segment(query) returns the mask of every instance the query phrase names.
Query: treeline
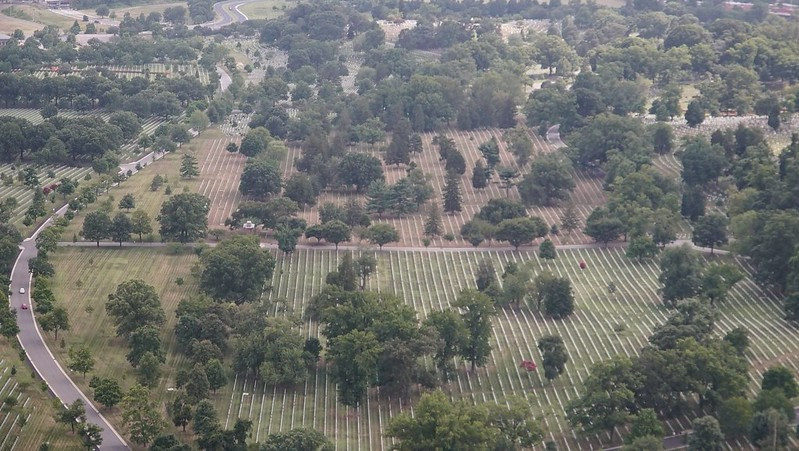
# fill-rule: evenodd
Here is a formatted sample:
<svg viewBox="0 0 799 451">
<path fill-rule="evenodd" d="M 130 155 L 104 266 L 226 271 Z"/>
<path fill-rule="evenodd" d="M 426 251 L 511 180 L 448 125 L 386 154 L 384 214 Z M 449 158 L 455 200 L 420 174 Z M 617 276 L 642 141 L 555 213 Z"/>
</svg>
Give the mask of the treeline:
<svg viewBox="0 0 799 451">
<path fill-rule="evenodd" d="M 162 78 L 152 81 L 143 76 L 129 79 L 116 77 L 113 73 L 89 69 L 78 75 L 67 75 L 69 70 L 63 70 L 61 75 L 40 78 L 30 75 L 0 74 L 0 98 L 6 107 L 45 107 L 42 111 L 44 117 L 49 118 L 58 113 L 56 108 L 73 109 L 85 111 L 95 108 L 102 108 L 112 111 L 123 110 L 132 112 L 142 118 L 151 116 L 170 117 L 179 115 L 184 107 L 193 101 L 204 101 L 212 91 L 209 87 L 202 84 L 194 74 L 175 78 Z"/>
<path fill-rule="evenodd" d="M 27 156 L 40 163 L 62 163 L 79 158 L 98 159 L 108 152 L 117 150 L 125 141 L 136 137 L 142 128 L 139 119 L 131 113 L 115 113 L 114 120 L 107 123 L 100 118 L 92 117 L 69 119 L 54 117 L 40 124 L 32 125 L 28 120 L 12 117 L 0 117 L 0 129 L 4 137 L 0 145 L 0 158 L 7 162 L 21 161 Z"/>
<path fill-rule="evenodd" d="M 610 110 L 620 115 L 644 111 L 646 87 L 640 84 L 644 80 L 652 81 L 662 94 L 649 111 L 663 121 L 684 114 L 680 105 L 681 83 L 695 80 L 700 93 L 685 112 L 689 125 L 701 124 L 706 114 L 772 114 L 779 117 L 783 110 L 797 111 L 796 90 L 784 88 L 797 81 L 796 61 L 799 49 L 795 44 L 796 24 L 780 17 L 763 13 L 763 8 L 753 8 L 752 12 L 724 11 L 717 6 L 704 4 L 698 7 L 665 8 L 653 2 L 640 1 L 617 11 L 580 6 L 575 14 L 564 19 L 559 30 L 549 29 L 551 43 L 542 49 L 560 66 L 560 47 L 571 48 L 589 64 L 590 71 L 582 70 L 569 90 L 557 84 L 544 84 L 543 89 L 532 92 L 527 107 L 528 124 L 545 130 L 547 125 L 561 124 L 564 132 L 583 125 L 591 116 Z M 689 24 L 681 19 L 690 16 L 695 20 Z"/>
<path fill-rule="evenodd" d="M 76 49 L 73 43 L 62 42 L 59 38 L 59 29 L 54 27 L 46 27 L 24 40 L 24 45 L 10 45 L 0 48 L 0 70 L 7 72 L 18 69 L 27 69 L 36 70 L 46 64 L 71 64 L 84 63 L 88 65 L 106 65 L 110 64 L 133 65 L 177 61 L 183 63 L 194 61 L 198 55 L 197 48 L 184 39 L 143 39 L 137 36 L 122 36 L 109 42 L 92 41 Z"/>
<path fill-rule="evenodd" d="M 635 358 L 619 357 L 593 365 L 578 398 L 567 405 L 567 420 L 586 433 L 607 432 L 612 438 L 616 429 L 631 422 L 630 432 L 624 440 L 632 449 L 658 449 L 665 432 L 660 420 L 676 417 L 698 409 L 707 415 L 693 420 L 693 433 L 687 438 L 691 449 L 717 449 L 724 440 L 746 437 L 758 447 L 785 446 L 794 432 L 790 424 L 795 415 L 790 398 L 797 396 L 797 385 L 792 371 L 782 366 L 774 366 L 763 372 L 759 393 L 753 400 L 748 399 L 748 367 L 745 356 L 749 345 L 748 331 L 742 327 L 733 328 L 720 339 L 713 337 L 718 312 L 704 300 L 688 299 L 677 304 L 676 310 L 665 323 L 655 328 L 648 345 Z"/>
</svg>

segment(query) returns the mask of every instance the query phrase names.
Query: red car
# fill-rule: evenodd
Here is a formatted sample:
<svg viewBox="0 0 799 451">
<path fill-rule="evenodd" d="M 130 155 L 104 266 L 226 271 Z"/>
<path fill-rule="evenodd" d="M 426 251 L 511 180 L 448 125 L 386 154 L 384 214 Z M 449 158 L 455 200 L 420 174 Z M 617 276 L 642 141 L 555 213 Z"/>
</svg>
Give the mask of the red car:
<svg viewBox="0 0 799 451">
<path fill-rule="evenodd" d="M 28 305 L 23 303 L 21 306 L 22 311 L 23 310 L 27 310 L 28 309 Z"/>
</svg>

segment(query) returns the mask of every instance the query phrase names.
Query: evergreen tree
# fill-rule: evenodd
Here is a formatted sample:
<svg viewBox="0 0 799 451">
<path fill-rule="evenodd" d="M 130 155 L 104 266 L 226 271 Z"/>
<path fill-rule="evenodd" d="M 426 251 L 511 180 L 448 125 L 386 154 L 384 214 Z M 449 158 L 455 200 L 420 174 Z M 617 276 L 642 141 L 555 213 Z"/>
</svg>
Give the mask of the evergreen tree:
<svg viewBox="0 0 799 451">
<path fill-rule="evenodd" d="M 485 166 L 480 159 L 476 164 L 473 169 L 472 180 L 472 184 L 473 188 L 478 189 L 482 189 L 487 186 L 490 174 L 489 169 L 485 167 Z"/>
<path fill-rule="evenodd" d="M 460 212 L 462 209 L 461 200 L 460 179 L 457 173 L 453 171 L 447 173 L 446 182 L 443 195 L 444 209 L 447 213 L 451 213 Z"/>
<path fill-rule="evenodd" d="M 190 179 L 199 175 L 200 174 L 196 158 L 189 154 L 185 154 L 183 157 L 180 169 L 180 173 L 183 178 Z"/>
<path fill-rule="evenodd" d="M 695 127 L 703 122 L 705 118 L 705 111 L 699 100 L 696 99 L 691 101 L 687 107 L 685 114 L 685 118 L 688 125 L 692 127 Z"/>
<path fill-rule="evenodd" d="M 439 207 L 436 203 L 432 203 L 429 208 L 427 217 L 424 224 L 424 235 L 434 237 L 441 235 L 443 231 L 443 226 L 441 216 L 441 212 Z"/>
</svg>

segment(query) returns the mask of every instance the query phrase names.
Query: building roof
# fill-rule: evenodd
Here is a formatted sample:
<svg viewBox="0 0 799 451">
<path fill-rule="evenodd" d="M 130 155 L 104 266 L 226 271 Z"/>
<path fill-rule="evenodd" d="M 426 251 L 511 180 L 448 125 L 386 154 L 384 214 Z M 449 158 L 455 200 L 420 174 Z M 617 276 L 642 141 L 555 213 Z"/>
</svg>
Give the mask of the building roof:
<svg viewBox="0 0 799 451">
<path fill-rule="evenodd" d="M 0 33 L 0 40 L 8 40 L 12 39 L 12 37 L 6 34 Z"/>
</svg>

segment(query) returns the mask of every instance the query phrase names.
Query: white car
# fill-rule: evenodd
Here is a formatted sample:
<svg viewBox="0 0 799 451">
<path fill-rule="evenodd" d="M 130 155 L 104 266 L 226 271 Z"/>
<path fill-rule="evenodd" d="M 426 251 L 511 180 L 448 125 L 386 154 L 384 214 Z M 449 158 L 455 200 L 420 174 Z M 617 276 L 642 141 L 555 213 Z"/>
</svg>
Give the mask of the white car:
<svg viewBox="0 0 799 451">
<path fill-rule="evenodd" d="M 21 287 L 19 290 L 20 295 L 21 294 L 25 294 L 25 288 Z"/>
</svg>

